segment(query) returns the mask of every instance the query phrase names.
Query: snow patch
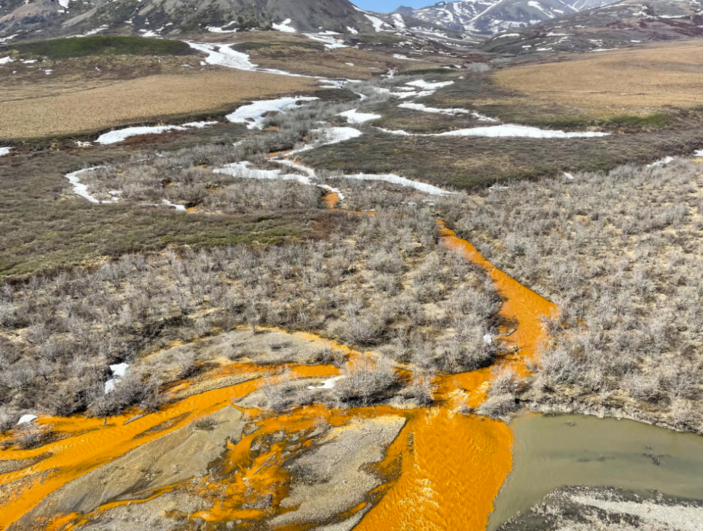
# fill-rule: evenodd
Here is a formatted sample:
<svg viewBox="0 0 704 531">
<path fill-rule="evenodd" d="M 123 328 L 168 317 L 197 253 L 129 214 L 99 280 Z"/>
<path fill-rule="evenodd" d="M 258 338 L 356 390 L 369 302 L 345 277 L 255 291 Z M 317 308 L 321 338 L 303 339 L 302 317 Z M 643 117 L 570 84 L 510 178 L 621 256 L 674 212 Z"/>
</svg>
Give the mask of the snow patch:
<svg viewBox="0 0 704 531">
<path fill-rule="evenodd" d="M 317 386 L 309 385 L 308 388 L 309 390 L 320 389 L 331 389 L 335 386 L 335 382 L 344 377 L 342 376 L 338 376 L 336 377 L 330 378 L 322 382 L 321 385 Z"/>
<path fill-rule="evenodd" d="M 108 29 L 108 25 L 102 25 L 98 27 L 88 31 L 85 33 L 81 35 L 76 35 L 76 37 L 85 37 L 89 36 L 94 35 Z"/>
<path fill-rule="evenodd" d="M 450 85 L 454 83 L 453 81 L 437 82 L 427 82 L 423 80 L 417 80 L 415 81 L 407 82 L 406 85 L 411 86 L 417 87 L 425 89 L 434 90 Z"/>
<path fill-rule="evenodd" d="M 3 58 L 0 58 L 0 65 L 2 65 L 10 63 L 14 61 L 10 56 L 7 56 Z"/>
<path fill-rule="evenodd" d="M 118 201 L 119 197 L 113 197 L 109 200 L 98 200 L 89 193 L 86 185 L 80 182 L 79 176 L 84 173 L 105 167 L 101 165 L 101 166 L 90 167 L 66 174 L 65 176 L 73 186 L 73 192 L 77 195 L 84 198 L 92 203 L 99 204 L 113 203 Z"/>
<path fill-rule="evenodd" d="M 402 108 L 415 110 L 423 112 L 441 114 L 452 115 L 461 114 L 465 114 L 469 112 L 468 110 L 457 108 L 440 108 L 428 107 L 422 104 L 416 103 L 407 102 L 398 105 L 398 107 Z"/>
<path fill-rule="evenodd" d="M 674 157 L 668 156 L 655 162 L 647 165 L 646 168 L 648 168 L 659 167 L 664 166 L 674 161 Z"/>
<path fill-rule="evenodd" d="M 346 118 L 349 123 L 360 123 L 381 118 L 381 115 L 370 113 L 360 113 L 357 109 L 354 109 L 343 112 L 337 114 Z"/>
<path fill-rule="evenodd" d="M 492 137 L 514 137 L 537 138 L 580 138 L 608 136 L 610 133 L 592 132 L 566 132 L 558 130 L 544 130 L 534 127 L 506 124 L 501 125 L 464 129 L 441 133 L 434 135 L 425 135 L 428 136 L 469 136 Z"/>
<path fill-rule="evenodd" d="M 449 195 L 452 193 L 429 184 L 411 180 L 394 174 L 351 174 L 342 176 L 345 178 L 366 181 L 379 181 L 410 188 L 432 195 Z"/>
<path fill-rule="evenodd" d="M 508 124 L 501 125 L 462 129 L 440 133 L 432 134 L 412 134 L 402 130 L 392 130 L 378 129 L 384 132 L 401 136 L 423 136 L 427 137 L 434 136 L 463 136 L 486 137 L 503 137 L 546 138 L 583 138 L 608 136 L 610 133 L 594 132 L 566 132 L 558 130 L 542 130 L 538 128 L 532 127 Z"/>
<path fill-rule="evenodd" d="M 285 174 L 280 169 L 272 170 L 265 170 L 250 168 L 251 164 L 249 161 L 242 161 L 228 164 L 221 168 L 214 169 L 212 172 L 229 175 L 239 178 L 269 180 L 287 180 L 296 181 L 306 185 L 312 185 L 309 177 L 295 174 Z"/>
<path fill-rule="evenodd" d="M 12 149 L 11 147 L 0 147 L 0 156 L 4 156 L 9 154 Z"/>
<path fill-rule="evenodd" d="M 31 414 L 25 414 L 20 417 L 20 418 L 17 423 L 17 425 L 20 425 L 30 423 L 38 419 L 39 418 L 35 415 Z"/>
<path fill-rule="evenodd" d="M 378 18 L 365 13 L 365 17 L 371 22 L 376 32 L 380 32 L 384 30 L 382 28 L 386 27 L 390 28 L 390 26 L 385 22 Z"/>
<path fill-rule="evenodd" d="M 275 30 L 288 33 L 297 33 L 296 29 L 290 26 L 291 20 L 290 18 L 289 18 L 285 20 L 280 24 L 272 24 L 272 26 Z"/>
<path fill-rule="evenodd" d="M 163 200 L 162 198 L 162 203 L 167 206 L 179 211 L 185 211 L 187 210 L 185 206 L 183 205 L 173 203 L 168 200 L 164 198 Z"/>
<path fill-rule="evenodd" d="M 256 70 L 256 65 L 251 63 L 247 54 L 240 52 L 231 49 L 231 44 L 227 45 L 213 44 L 202 44 L 186 41 L 188 45 L 192 48 L 207 54 L 205 61 L 208 64 L 222 66 L 241 70 L 252 71 Z"/>
<path fill-rule="evenodd" d="M 121 142 L 130 137 L 151 134 L 159 134 L 174 130 L 186 130 L 186 127 L 178 126 L 140 126 L 136 127 L 131 127 L 123 129 L 111 131 L 100 136 L 95 142 L 99 144 L 106 145 Z"/>
<path fill-rule="evenodd" d="M 324 34 L 319 34 L 305 33 L 304 35 L 310 39 L 316 41 L 325 43 L 325 48 L 328 49 L 344 48 L 349 47 L 344 44 L 342 40 L 334 38 L 331 34 L 336 34 L 333 32 L 327 32 Z"/>
<path fill-rule="evenodd" d="M 247 124 L 248 129 L 262 128 L 263 115 L 270 112 L 283 112 L 288 108 L 304 101 L 310 101 L 318 99 L 314 97 L 284 97 L 279 99 L 258 101 L 250 104 L 239 107 L 236 111 L 226 116 L 226 119 L 232 123 L 240 123 Z"/>
</svg>

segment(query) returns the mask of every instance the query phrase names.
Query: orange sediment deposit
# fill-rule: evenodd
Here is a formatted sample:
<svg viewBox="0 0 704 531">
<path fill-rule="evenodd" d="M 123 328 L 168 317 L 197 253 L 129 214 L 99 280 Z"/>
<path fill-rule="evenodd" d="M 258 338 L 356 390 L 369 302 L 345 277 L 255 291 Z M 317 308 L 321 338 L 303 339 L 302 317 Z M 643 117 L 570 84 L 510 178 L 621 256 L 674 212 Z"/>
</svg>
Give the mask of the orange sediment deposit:
<svg viewBox="0 0 704 531">
<path fill-rule="evenodd" d="M 238 519 L 258 519 L 275 512 L 288 491 L 289 479 L 284 463 L 293 456 L 311 446 L 316 427 L 319 423 L 341 426 L 350 420 L 349 412 L 330 410 L 322 406 L 307 406 L 286 414 L 256 421 L 257 430 L 245 436 L 236 445 L 228 444 L 226 453 L 211 466 L 213 476 L 220 481 L 203 480 L 195 487 L 200 497 L 212 501 L 212 507 L 191 515 L 211 522 L 226 522 Z M 286 434 L 263 450 L 254 450 L 253 446 L 258 440 L 277 433 Z M 263 508 L 255 509 L 257 500 L 269 497 L 271 501 Z"/>
<path fill-rule="evenodd" d="M 287 150 L 269 152 L 267 157 L 274 158 L 280 156 L 282 156 L 292 152 L 294 150 L 291 149 Z"/>
<path fill-rule="evenodd" d="M 255 391 L 268 382 L 276 383 L 276 377 L 258 379 L 192 396 L 170 405 L 157 412 L 134 419 L 131 413 L 105 419 L 79 417 L 61 418 L 48 417 L 37 420 L 41 424 L 52 424 L 55 431 L 70 435 L 62 440 L 31 450 L 7 450 L 0 453 L 0 461 L 29 459 L 48 452 L 50 456 L 28 468 L 0 475 L 0 486 L 7 485 L 30 475 L 46 473 L 46 477 L 26 491 L 4 502 L 0 516 L 0 529 L 4 529 L 25 514 L 48 495 L 74 479 L 123 455 L 133 449 L 186 425 L 197 418 L 208 415 Z M 293 368 L 292 372 L 299 377 L 314 377 L 335 375 L 339 370 L 329 366 L 302 366 Z"/>
<path fill-rule="evenodd" d="M 336 203 L 339 202 L 340 198 L 338 193 L 334 192 L 329 192 L 322 197 L 322 199 L 328 207 L 332 210 L 336 209 L 335 208 Z"/>
</svg>

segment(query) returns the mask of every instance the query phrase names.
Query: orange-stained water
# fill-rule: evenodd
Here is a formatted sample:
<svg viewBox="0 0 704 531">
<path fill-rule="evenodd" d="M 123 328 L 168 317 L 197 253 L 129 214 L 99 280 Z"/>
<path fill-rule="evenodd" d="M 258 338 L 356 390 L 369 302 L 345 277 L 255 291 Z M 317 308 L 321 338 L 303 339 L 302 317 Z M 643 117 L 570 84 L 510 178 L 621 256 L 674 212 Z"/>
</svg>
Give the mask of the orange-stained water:
<svg viewBox="0 0 704 531">
<path fill-rule="evenodd" d="M 499 314 L 507 321 L 515 321 L 517 326 L 514 332 L 502 339 L 504 346 L 517 348 L 521 359 L 526 361 L 534 359 L 539 347 L 546 337 L 542 323 L 543 319 L 552 315 L 557 311 L 557 306 L 547 300 L 498 269 L 481 255 L 474 245 L 465 240 L 458 238 L 453 231 L 447 228 L 443 222 L 439 222 L 440 228 L 440 236 L 448 247 L 459 252 L 468 260 L 482 267 L 491 278 L 504 301 Z"/>
<path fill-rule="evenodd" d="M 224 453 L 211 467 L 210 475 L 189 485 L 209 506 L 193 516 L 211 522 L 225 522 L 237 519 L 258 519 L 274 513 L 291 483 L 283 463 L 312 444 L 316 422 L 340 426 L 354 417 L 393 413 L 409 419 L 402 432 L 389 449 L 386 459 L 375 468 L 400 472 L 398 479 L 370 493 L 371 500 L 381 499 L 364 517 L 355 530 L 484 530 L 496 495 L 512 466 L 512 435 L 505 423 L 458 413 L 459 407 L 478 407 L 485 400 L 491 377 L 491 367 L 467 373 L 437 376 L 436 407 L 405 412 L 386 407 L 366 408 L 343 412 L 316 406 L 300 408 L 288 414 L 257 420 L 258 429 L 235 444 L 228 442 Z M 47 496 L 70 481 L 146 443 L 213 412 L 258 389 L 263 384 L 276 381 L 281 376 L 267 376 L 273 368 L 233 362 L 216 370 L 209 377 L 225 377 L 243 372 L 257 378 L 230 387 L 208 391 L 184 399 L 128 423 L 130 414 L 109 418 L 104 426 L 102 419 L 76 418 L 43 418 L 37 422 L 54 425 L 54 430 L 70 436 L 35 450 L 9 450 L 0 452 L 0 461 L 32 458 L 48 452 L 52 455 L 27 468 L 0 476 L 0 486 L 31 475 L 45 473 L 44 478 L 5 502 L 0 513 L 0 530 L 5 529 Z M 484 268 L 504 300 L 500 313 L 505 321 L 517 324 L 515 330 L 498 339 L 511 354 L 501 356 L 495 364 L 514 366 L 519 372 L 527 373 L 526 361 L 534 358 L 544 337 L 541 320 L 556 310 L 555 306 L 493 266 L 470 243 L 459 238 L 440 221 L 440 235 L 447 246 Z M 110 502 L 88 515 L 58 515 L 52 522 L 52 529 L 66 531 L 120 502 Z M 335 367 L 289 365 L 289 377 L 311 377 L 334 376 L 340 372 Z M 286 436 L 262 450 L 253 451 L 252 445 L 259 437 L 284 431 Z M 364 355 L 330 341 L 330 347 L 343 350 L 350 358 Z M 332 192 L 322 198 L 331 209 L 340 198 Z M 273 501 L 257 510 L 256 498 L 267 496 Z M 303 340 L 324 341 L 318 335 L 297 333 Z M 184 382 L 171 390 L 187 388 L 191 382 Z"/>
<path fill-rule="evenodd" d="M 512 465 L 512 435 L 507 425 L 502 422 L 454 413 L 459 406 L 477 407 L 485 400 L 491 377 L 491 368 L 486 368 L 468 373 L 438 376 L 436 398 L 443 406 L 424 411 L 406 426 L 414 443 L 402 455 L 402 474 L 385 496 L 362 520 L 354 531 L 446 531 L 475 531 L 484 530 L 493 507 L 493 501 Z M 526 360 L 533 360 L 545 335 L 541 320 L 556 311 L 554 305 L 496 268 L 480 254 L 472 244 L 457 236 L 440 221 L 440 237 L 448 247 L 459 252 L 468 260 L 484 268 L 504 301 L 499 313 L 505 321 L 514 322 L 517 328 L 509 336 L 500 338 L 504 348 L 515 349 L 515 354 L 505 355 L 495 364 L 512 366 L 520 373 L 527 373 Z"/>
<path fill-rule="evenodd" d="M 406 429 L 410 431 L 413 443 L 403 454 L 401 476 L 381 500 L 362 520 L 354 531 L 401 530 L 445 531 L 484 529 L 496 495 L 511 467 L 511 451 L 512 437 L 509 427 L 502 422 L 454 413 L 447 407 L 435 407 L 421 412 L 411 421 Z"/>
</svg>

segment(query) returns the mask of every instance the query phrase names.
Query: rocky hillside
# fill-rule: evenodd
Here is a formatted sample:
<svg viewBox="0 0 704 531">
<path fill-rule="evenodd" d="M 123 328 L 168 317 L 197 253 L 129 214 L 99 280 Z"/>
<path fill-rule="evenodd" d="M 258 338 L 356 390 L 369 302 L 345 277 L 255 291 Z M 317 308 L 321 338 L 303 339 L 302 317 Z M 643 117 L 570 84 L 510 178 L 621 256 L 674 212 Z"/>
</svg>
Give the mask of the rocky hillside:
<svg viewBox="0 0 704 531">
<path fill-rule="evenodd" d="M 686 39 L 702 35 L 702 1 L 678 0 L 625 0 L 614 4 L 543 22 L 531 28 L 515 30 L 494 36 L 482 46 L 486 51 L 511 54 L 520 54 L 562 52 L 596 52 L 638 45 L 642 43 Z"/>
<path fill-rule="evenodd" d="M 576 13 L 584 9 L 589 9 L 611 3 L 610 0 L 463 0 L 451 2 L 439 2 L 424 8 L 415 10 L 405 7 L 399 8 L 397 12 L 456 31 L 492 35 L 513 28 L 524 28 L 540 22 Z"/>
<path fill-rule="evenodd" d="M 90 2 L 82 0 L 9 0 L 0 3 L 0 39 L 18 39 L 41 33 L 42 38 L 63 35 L 76 35 L 109 32 L 155 35 L 174 35 L 204 31 L 224 32 L 252 29 L 278 29 L 282 31 L 333 31 L 345 33 L 370 32 L 395 28 L 375 15 L 358 9 L 348 0 L 96 0 Z"/>
</svg>

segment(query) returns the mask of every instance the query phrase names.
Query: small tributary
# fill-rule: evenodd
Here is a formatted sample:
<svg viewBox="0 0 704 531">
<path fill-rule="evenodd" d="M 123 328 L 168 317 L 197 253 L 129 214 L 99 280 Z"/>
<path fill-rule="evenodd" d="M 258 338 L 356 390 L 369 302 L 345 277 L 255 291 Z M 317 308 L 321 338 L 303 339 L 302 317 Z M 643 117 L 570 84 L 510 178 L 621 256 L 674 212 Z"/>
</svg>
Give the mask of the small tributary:
<svg viewBox="0 0 704 531">
<path fill-rule="evenodd" d="M 513 467 L 494 502 L 494 511 L 490 516 L 487 530 L 493 531 L 505 521 L 536 504 L 548 493 L 561 486 L 609 486 L 640 492 L 655 490 L 668 495 L 702 500 L 702 437 L 692 434 L 680 433 L 634 421 L 571 415 L 553 416 L 526 415 L 515 419 L 510 425 L 514 436 L 513 449 Z"/>
</svg>

